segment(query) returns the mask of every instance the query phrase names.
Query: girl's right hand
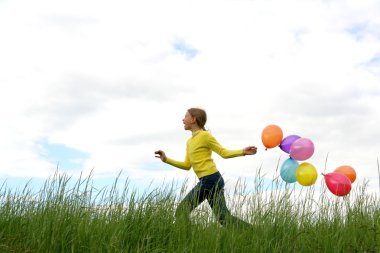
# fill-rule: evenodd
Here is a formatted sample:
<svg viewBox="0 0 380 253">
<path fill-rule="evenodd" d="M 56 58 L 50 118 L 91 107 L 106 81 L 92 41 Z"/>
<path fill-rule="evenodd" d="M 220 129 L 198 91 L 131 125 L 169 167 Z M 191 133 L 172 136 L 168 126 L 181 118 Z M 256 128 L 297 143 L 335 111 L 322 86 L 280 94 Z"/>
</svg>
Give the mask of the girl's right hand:
<svg viewBox="0 0 380 253">
<path fill-rule="evenodd" d="M 167 158 L 165 152 L 161 150 L 157 150 L 159 151 L 155 151 L 155 157 L 159 158 L 164 162 L 165 162 Z"/>
</svg>

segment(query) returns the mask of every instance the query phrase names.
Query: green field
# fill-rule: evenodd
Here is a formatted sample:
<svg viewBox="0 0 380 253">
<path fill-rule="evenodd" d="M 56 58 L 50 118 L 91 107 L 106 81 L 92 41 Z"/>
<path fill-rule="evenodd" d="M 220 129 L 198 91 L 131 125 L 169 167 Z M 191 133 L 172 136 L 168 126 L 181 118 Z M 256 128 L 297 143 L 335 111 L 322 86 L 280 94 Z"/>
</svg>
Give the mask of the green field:
<svg viewBox="0 0 380 253">
<path fill-rule="evenodd" d="M 254 230 L 247 230 L 237 227 L 222 227 L 216 222 L 207 205 L 202 205 L 193 212 L 191 219 L 192 226 L 175 223 L 174 215 L 176 204 L 183 197 L 185 185 L 177 187 L 174 183 L 141 193 L 129 188 L 128 180 L 121 183 L 118 177 L 110 188 L 98 189 L 94 188 L 91 176 L 75 180 L 66 175 L 56 175 L 46 181 L 44 187 L 37 191 L 32 191 L 27 184 L 22 190 L 8 189 L 4 183 L 0 188 L 0 252 L 164 252 L 346 252 L 380 252 L 380 202 L 377 196 L 369 193 L 367 182 L 355 183 L 349 197 L 336 197 L 327 190 L 323 183 L 319 186 L 303 187 L 300 191 L 292 185 L 286 185 L 279 179 L 273 179 L 269 191 L 259 171 L 252 191 L 247 191 L 243 183 L 237 185 L 235 191 L 227 193 L 228 206 L 233 214 L 253 224 Z"/>
</svg>

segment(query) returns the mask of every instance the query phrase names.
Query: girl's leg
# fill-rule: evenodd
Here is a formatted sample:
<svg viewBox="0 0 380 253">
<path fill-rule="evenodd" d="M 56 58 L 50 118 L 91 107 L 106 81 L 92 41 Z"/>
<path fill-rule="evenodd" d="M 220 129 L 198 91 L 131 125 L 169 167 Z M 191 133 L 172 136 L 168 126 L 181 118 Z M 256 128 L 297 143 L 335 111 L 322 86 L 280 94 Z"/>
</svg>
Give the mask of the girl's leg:
<svg viewBox="0 0 380 253">
<path fill-rule="evenodd" d="M 207 199 L 213 211 L 220 223 L 224 226 L 232 225 L 233 226 L 237 226 L 243 228 L 250 228 L 254 227 L 250 224 L 232 215 L 228 209 L 226 203 L 224 193 L 224 181 L 221 175 L 219 179 L 216 183 L 207 196 Z"/>
<path fill-rule="evenodd" d="M 191 212 L 201 203 L 206 199 L 206 193 L 202 187 L 202 182 L 200 181 L 185 197 L 180 203 L 177 208 L 175 214 L 176 221 L 181 220 L 185 222 L 190 222 L 189 217 Z"/>
</svg>

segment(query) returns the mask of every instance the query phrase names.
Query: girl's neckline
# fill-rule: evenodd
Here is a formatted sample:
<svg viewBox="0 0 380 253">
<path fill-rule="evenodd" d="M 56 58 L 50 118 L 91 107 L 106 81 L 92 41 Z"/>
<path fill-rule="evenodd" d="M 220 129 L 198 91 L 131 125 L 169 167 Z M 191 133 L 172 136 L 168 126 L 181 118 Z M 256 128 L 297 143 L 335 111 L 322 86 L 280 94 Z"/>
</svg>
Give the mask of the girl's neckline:
<svg viewBox="0 0 380 253">
<path fill-rule="evenodd" d="M 204 130 L 200 129 L 199 130 L 192 132 L 192 137 L 196 136 L 196 135 Z"/>
</svg>

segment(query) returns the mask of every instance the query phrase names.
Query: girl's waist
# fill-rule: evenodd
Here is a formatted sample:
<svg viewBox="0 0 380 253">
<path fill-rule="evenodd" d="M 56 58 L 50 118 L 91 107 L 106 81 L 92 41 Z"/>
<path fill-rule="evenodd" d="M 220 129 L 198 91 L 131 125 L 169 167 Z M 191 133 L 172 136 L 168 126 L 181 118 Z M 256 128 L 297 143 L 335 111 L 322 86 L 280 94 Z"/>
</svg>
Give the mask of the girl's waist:
<svg viewBox="0 0 380 253">
<path fill-rule="evenodd" d="M 213 173 L 205 175 L 201 177 L 199 177 L 199 179 L 200 181 L 205 180 L 214 179 L 218 179 L 222 177 L 219 171 L 217 169 L 216 172 L 211 172 Z"/>
</svg>

